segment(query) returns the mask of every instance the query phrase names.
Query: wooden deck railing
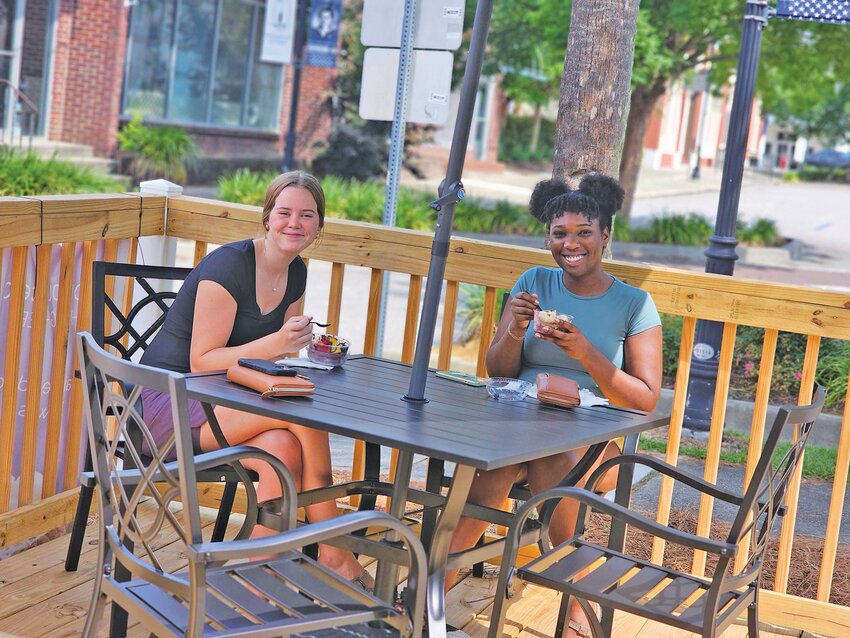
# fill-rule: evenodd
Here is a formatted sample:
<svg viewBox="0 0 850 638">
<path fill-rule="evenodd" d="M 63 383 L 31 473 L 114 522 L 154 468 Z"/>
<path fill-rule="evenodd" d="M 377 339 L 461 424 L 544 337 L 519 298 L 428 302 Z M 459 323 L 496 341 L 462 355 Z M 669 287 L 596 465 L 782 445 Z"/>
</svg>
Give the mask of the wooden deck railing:
<svg viewBox="0 0 850 638">
<path fill-rule="evenodd" d="M 195 241 L 195 262 L 206 253 L 208 244 L 220 244 L 254 235 L 259 230 L 259 209 L 190 197 L 165 198 L 136 195 L 0 198 L 0 246 L 3 250 L 1 281 L 10 281 L 0 298 L 0 327 L 7 321 L 0 414 L 0 548 L 71 519 L 81 447 L 80 386 L 73 378 L 68 335 L 89 325 L 91 262 L 97 257 L 135 259 L 138 236 L 163 235 Z M 674 464 L 678 457 L 696 319 L 711 319 L 725 324 L 705 469 L 708 480 L 717 476 L 737 327 L 747 325 L 765 329 L 746 473 L 749 477 L 762 440 L 778 336 L 782 331 L 805 334 L 807 343 L 800 385 L 800 402 L 807 402 L 813 390 L 821 338 L 850 340 L 850 296 L 840 293 L 609 261 L 607 271 L 651 293 L 660 312 L 684 317 L 666 457 Z M 320 240 L 305 257 L 332 263 L 327 315 L 332 332 L 348 309 L 342 303 L 346 266 L 371 268 L 363 353 L 375 352 L 379 298 L 383 271 L 409 275 L 402 360 L 412 359 L 422 282 L 430 259 L 431 234 L 329 219 Z M 850 635 L 850 609 L 829 603 L 850 460 L 850 406 L 843 415 L 829 514 L 823 544 L 816 601 L 785 595 L 792 561 L 800 476 L 794 478 L 780 535 L 776 581 L 764 585 L 763 620 L 829 636 Z M 527 267 L 552 264 L 549 252 L 455 238 L 448 256 L 438 368 L 452 367 L 452 343 L 460 283 L 485 286 L 483 317 L 477 357 L 478 372 L 484 374 L 483 356 L 493 336 L 498 288 L 509 288 Z M 666 523 L 671 511 L 672 485 L 663 481 L 657 518 Z M 713 500 L 704 497 L 699 505 L 698 530 L 705 534 L 712 519 Z M 692 561 L 694 574 L 705 571 L 705 556 L 698 552 Z M 652 551 L 654 561 L 662 558 L 665 547 L 658 541 Z M 34 488 L 37 475 L 43 479 L 40 496 Z M 38 396 L 50 382 L 47 401 Z M 40 455 L 38 440 L 47 443 Z"/>
</svg>

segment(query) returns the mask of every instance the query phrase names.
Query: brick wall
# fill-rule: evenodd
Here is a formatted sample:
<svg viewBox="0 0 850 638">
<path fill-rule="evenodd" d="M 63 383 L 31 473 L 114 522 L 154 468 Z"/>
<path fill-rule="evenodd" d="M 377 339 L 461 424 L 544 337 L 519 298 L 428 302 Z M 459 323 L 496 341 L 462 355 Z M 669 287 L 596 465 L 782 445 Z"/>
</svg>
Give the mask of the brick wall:
<svg viewBox="0 0 850 638">
<path fill-rule="evenodd" d="M 110 156 L 116 151 L 115 133 L 118 129 L 126 43 L 128 13 L 121 2 L 109 0 L 60 0 L 60 6 L 56 29 L 56 44 L 53 63 L 54 70 L 49 135 L 51 139 L 91 145 L 97 155 Z M 203 156 L 218 157 L 271 158 L 282 154 L 289 116 L 289 104 L 291 92 L 291 68 L 286 66 L 281 99 L 279 136 L 236 131 L 217 131 L 213 128 L 189 127 Z M 306 67 L 302 72 L 298 113 L 296 159 L 309 162 L 315 155 L 314 143 L 327 138 L 331 125 L 330 97 L 336 73 L 334 69 Z"/>
<path fill-rule="evenodd" d="M 59 14 L 56 29 L 56 37 L 49 135 L 51 139 L 91 145 L 97 155 L 107 156 L 113 153 L 118 122 L 127 28 L 127 12 L 122 2 L 99 0 L 60 0 Z"/>
<path fill-rule="evenodd" d="M 331 129 L 331 98 L 337 70 L 320 67 L 304 67 L 301 74 L 297 122 L 296 146 L 294 153 L 295 161 L 310 161 L 317 155 L 316 142 L 326 141 Z M 280 128 L 279 151 L 283 152 L 289 121 L 292 80 L 292 67 L 286 67 L 282 91 L 280 114 Z"/>
</svg>

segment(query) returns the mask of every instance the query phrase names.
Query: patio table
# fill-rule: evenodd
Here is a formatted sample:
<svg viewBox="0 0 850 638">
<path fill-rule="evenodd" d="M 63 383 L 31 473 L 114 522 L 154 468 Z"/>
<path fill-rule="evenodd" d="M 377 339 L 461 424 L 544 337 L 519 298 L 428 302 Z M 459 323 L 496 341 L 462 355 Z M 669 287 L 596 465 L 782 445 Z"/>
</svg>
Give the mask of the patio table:
<svg viewBox="0 0 850 638">
<path fill-rule="evenodd" d="M 409 402 L 402 398 L 408 388 L 410 365 L 367 356 L 351 357 L 344 367 L 328 371 L 308 370 L 316 388 L 312 397 L 263 399 L 255 392 L 227 381 L 223 373 L 188 375 L 187 388 L 189 396 L 208 405 L 220 405 L 308 426 L 400 450 L 396 474 L 391 490 L 390 513 L 401 518 L 408 496 L 413 454 L 419 454 L 457 464 L 446 497 L 419 493 L 427 503 L 440 502 L 441 510 L 429 544 L 427 598 L 430 636 L 445 637 L 444 585 L 449 543 L 465 505 L 475 471 L 496 469 L 585 446 L 597 450 L 608 440 L 626 436 L 625 451 L 634 451 L 640 433 L 667 423 L 669 416 L 605 406 L 565 409 L 544 405 L 530 398 L 516 403 L 492 400 L 484 387 L 473 387 L 435 376 L 429 371 L 427 402 Z M 631 482 L 631 466 L 622 466 L 618 482 L 617 501 L 628 507 Z M 377 593 L 385 597 L 392 594 L 393 583 L 387 561 L 379 563 Z M 623 529 L 611 543 L 622 544 Z M 328 498 L 334 498 L 333 487 L 327 489 Z"/>
</svg>

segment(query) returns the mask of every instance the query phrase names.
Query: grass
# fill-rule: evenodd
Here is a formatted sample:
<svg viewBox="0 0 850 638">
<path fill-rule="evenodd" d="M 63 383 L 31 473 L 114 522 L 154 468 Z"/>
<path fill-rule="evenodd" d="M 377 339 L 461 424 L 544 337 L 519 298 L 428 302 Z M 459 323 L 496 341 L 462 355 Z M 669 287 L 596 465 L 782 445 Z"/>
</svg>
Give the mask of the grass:
<svg viewBox="0 0 850 638">
<path fill-rule="evenodd" d="M 802 477 L 827 480 L 833 479 L 837 457 L 837 449 L 815 445 L 807 445 L 803 461 Z M 720 462 L 736 465 L 745 465 L 747 461 L 749 437 L 743 433 L 727 432 L 724 436 L 724 446 L 730 438 L 733 444 L 720 449 Z M 639 451 L 665 453 L 667 444 L 665 438 L 651 438 L 642 436 L 639 443 Z M 706 446 L 687 442 L 683 442 L 679 450 L 680 456 L 705 460 L 706 456 Z M 773 457 L 774 464 L 778 463 L 791 447 L 791 443 L 783 441 L 779 443 Z"/>
<path fill-rule="evenodd" d="M 89 168 L 81 168 L 70 162 L 59 160 L 54 157 L 45 159 L 30 153 L 19 153 L 9 147 L 0 147 L 0 196 L 27 196 L 114 192 L 123 190 L 120 184 L 114 180 L 94 174 Z"/>
</svg>

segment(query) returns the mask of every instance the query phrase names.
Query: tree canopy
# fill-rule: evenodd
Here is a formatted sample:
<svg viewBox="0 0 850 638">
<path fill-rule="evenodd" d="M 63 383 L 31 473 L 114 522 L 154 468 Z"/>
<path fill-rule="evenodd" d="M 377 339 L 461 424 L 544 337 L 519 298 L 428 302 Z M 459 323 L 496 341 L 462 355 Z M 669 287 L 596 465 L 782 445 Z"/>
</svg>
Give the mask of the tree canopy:
<svg viewBox="0 0 850 638">
<path fill-rule="evenodd" d="M 850 140 L 850 26 L 772 20 L 765 34 L 763 45 L 763 55 L 758 84 L 758 90 L 763 100 L 764 111 L 802 135 L 819 137 L 832 144 Z"/>
</svg>

